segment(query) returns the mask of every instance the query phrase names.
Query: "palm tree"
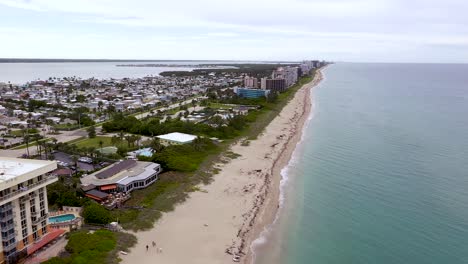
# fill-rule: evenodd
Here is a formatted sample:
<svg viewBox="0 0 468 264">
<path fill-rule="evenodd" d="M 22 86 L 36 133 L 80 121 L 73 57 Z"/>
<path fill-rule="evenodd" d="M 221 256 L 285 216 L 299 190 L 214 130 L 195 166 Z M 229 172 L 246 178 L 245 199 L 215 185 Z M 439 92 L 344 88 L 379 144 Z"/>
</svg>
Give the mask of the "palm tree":
<svg viewBox="0 0 468 264">
<path fill-rule="evenodd" d="M 155 152 L 159 152 L 165 147 L 160 143 L 160 139 L 156 137 L 151 141 L 150 146 Z"/>
<path fill-rule="evenodd" d="M 31 156 L 30 155 L 29 150 L 29 135 L 27 133 L 23 133 L 23 139 L 26 144 L 27 153 L 27 157 Z"/>
<path fill-rule="evenodd" d="M 134 137 L 136 142 L 137 142 L 138 149 L 140 146 L 140 142 L 142 138 L 140 135 L 135 135 L 135 137 Z"/>
</svg>

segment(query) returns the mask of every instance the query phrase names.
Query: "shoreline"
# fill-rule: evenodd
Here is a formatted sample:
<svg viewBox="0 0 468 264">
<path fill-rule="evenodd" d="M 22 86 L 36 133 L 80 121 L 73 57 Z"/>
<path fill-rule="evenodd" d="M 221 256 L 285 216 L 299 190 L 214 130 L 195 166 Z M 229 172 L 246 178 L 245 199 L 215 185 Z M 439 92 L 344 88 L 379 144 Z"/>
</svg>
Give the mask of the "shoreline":
<svg viewBox="0 0 468 264">
<path fill-rule="evenodd" d="M 301 141 L 306 123 L 308 122 L 312 109 L 312 96 L 311 92 L 313 88 L 319 85 L 323 78 L 322 68 L 316 71 L 316 74 L 313 80 L 303 86 L 300 90 L 304 89 L 306 94 L 303 100 L 303 111 L 295 125 L 294 129 L 295 133 L 291 134 L 282 152 L 272 166 L 271 173 L 274 179 L 270 188 L 272 190 L 271 194 L 267 196 L 265 205 L 263 207 L 260 217 L 264 217 L 261 221 L 257 221 L 249 237 L 249 251 L 244 262 L 250 264 L 254 263 L 254 242 L 258 239 L 262 238 L 262 233 L 268 229 L 275 221 L 277 219 L 280 208 L 281 188 L 281 182 L 283 178 L 282 173 L 283 169 L 287 168 L 297 146 Z M 294 95 L 297 96 L 299 91 Z"/>
<path fill-rule="evenodd" d="M 138 243 L 128 255 L 122 256 L 122 263 L 176 263 L 231 263 L 233 255 L 237 254 L 241 256 L 241 263 L 252 263 L 252 256 L 251 245 L 264 229 L 272 223 L 275 218 L 279 204 L 281 170 L 287 165 L 296 146 L 302 136 L 302 129 L 309 116 L 311 108 L 311 89 L 317 85 L 322 79 L 322 72 L 318 69 L 313 80 L 299 88 L 277 116 L 270 122 L 257 139 L 251 141 L 248 146 L 242 145 L 240 141 L 230 147 L 230 151 L 239 154 L 238 158 L 214 165 L 220 172 L 213 176 L 213 182 L 208 185 L 200 185 L 200 191 L 191 193 L 187 201 L 176 206 L 175 210 L 164 214 L 151 230 L 135 233 L 138 239 Z M 151 248 L 152 241 L 156 242 L 158 248 L 163 248 L 163 254 Z M 146 251 L 146 245 L 150 245 L 150 249 Z"/>
</svg>

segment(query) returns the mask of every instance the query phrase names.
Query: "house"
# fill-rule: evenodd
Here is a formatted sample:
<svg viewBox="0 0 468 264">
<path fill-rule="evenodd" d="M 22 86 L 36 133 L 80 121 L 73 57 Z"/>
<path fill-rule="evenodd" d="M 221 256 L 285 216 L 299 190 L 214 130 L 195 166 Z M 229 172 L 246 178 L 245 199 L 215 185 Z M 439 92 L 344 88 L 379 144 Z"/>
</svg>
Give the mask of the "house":
<svg viewBox="0 0 468 264">
<path fill-rule="evenodd" d="M 161 171 L 161 167 L 158 163 L 130 160 L 123 160 L 103 169 L 81 178 L 82 187 L 86 188 L 91 185 L 95 187 L 96 190 L 107 193 L 118 192 L 130 192 L 135 189 L 140 189 L 145 188 L 153 183 L 158 179 L 158 175 Z"/>
</svg>

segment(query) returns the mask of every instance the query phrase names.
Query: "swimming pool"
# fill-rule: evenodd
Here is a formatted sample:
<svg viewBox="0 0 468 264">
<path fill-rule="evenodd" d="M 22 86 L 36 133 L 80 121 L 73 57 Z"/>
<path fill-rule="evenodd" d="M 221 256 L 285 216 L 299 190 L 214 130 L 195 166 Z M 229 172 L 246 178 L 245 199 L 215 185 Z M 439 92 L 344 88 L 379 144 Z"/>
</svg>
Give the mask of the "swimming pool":
<svg viewBox="0 0 468 264">
<path fill-rule="evenodd" d="M 152 154 L 152 149 L 150 148 L 146 148 L 139 150 L 135 151 L 136 155 L 148 157 L 151 157 L 153 153 Z"/>
<path fill-rule="evenodd" d="M 49 222 L 52 223 L 58 223 L 72 220 L 76 218 L 75 215 L 71 214 L 65 214 L 63 215 L 56 216 L 52 217 L 49 217 Z"/>
</svg>

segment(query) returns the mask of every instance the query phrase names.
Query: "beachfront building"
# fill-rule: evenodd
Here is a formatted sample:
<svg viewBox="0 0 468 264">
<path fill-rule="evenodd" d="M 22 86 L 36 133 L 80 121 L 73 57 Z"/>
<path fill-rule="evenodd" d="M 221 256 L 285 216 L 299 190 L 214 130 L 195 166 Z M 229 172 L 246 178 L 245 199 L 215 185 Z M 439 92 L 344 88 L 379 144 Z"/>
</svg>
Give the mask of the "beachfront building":
<svg viewBox="0 0 468 264">
<path fill-rule="evenodd" d="M 82 189 L 86 191 L 86 196 L 98 201 L 104 201 L 110 193 L 115 193 L 119 192 L 126 193 L 130 192 L 136 189 L 141 189 L 145 188 L 153 183 L 158 179 L 158 175 L 161 171 L 161 166 L 157 163 L 132 160 L 123 160 L 103 169 L 81 178 Z"/>
<path fill-rule="evenodd" d="M 56 161 L 47 161 L 11 158 L 0 157 L 0 226 L 2 243 L 0 245 L 0 263 L 16 263 L 22 258 L 33 253 L 41 247 L 56 238 L 55 232 L 51 230 L 48 224 L 48 212 L 47 193 L 46 186 L 57 181 L 57 177 L 49 174 L 57 168 Z"/>
<path fill-rule="evenodd" d="M 286 87 L 289 87 L 298 81 L 298 69 L 297 67 L 293 67 L 287 66 L 289 67 L 280 67 L 272 72 L 272 79 L 284 79 Z"/>
<path fill-rule="evenodd" d="M 267 97 L 270 92 L 270 90 L 257 89 L 241 88 L 236 87 L 235 89 L 234 87 L 234 91 L 239 97 L 250 98 L 254 98 Z"/>
<path fill-rule="evenodd" d="M 264 90 L 268 90 L 276 92 L 282 92 L 286 90 L 286 88 L 287 88 L 285 79 L 276 79 L 262 78 L 261 81 L 261 89 Z"/>
<path fill-rule="evenodd" d="M 190 143 L 194 141 L 197 137 L 196 135 L 187 134 L 183 133 L 176 132 L 157 136 L 160 140 L 161 144 L 165 146 L 174 145 L 178 145 Z"/>
</svg>

